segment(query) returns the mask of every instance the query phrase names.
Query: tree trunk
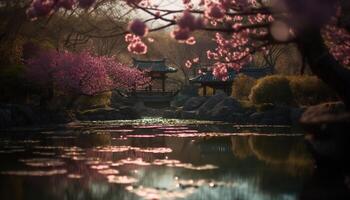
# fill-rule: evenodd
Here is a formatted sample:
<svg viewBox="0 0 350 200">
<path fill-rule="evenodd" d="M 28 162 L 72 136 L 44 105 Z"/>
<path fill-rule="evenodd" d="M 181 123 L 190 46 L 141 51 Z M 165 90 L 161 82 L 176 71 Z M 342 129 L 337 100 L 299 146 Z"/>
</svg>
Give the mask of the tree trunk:
<svg viewBox="0 0 350 200">
<path fill-rule="evenodd" d="M 300 44 L 303 50 L 305 56 L 309 64 L 311 71 L 333 89 L 335 90 L 346 106 L 348 111 L 350 108 L 350 70 L 341 65 L 329 52 L 328 48 L 325 45 L 319 29 L 315 29 L 307 32 L 303 34 L 300 40 Z"/>
</svg>

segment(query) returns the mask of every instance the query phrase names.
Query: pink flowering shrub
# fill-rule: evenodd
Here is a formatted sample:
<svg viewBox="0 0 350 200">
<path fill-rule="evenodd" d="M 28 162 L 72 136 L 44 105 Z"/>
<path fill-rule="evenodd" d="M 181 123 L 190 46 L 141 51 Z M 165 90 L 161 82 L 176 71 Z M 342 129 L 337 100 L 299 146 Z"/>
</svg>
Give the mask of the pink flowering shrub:
<svg viewBox="0 0 350 200">
<path fill-rule="evenodd" d="M 134 68 L 131 68 L 123 64 L 118 62 L 112 58 L 101 56 L 102 57 L 95 56 L 88 52 L 74 53 L 66 52 L 47 51 L 49 52 L 41 52 L 37 57 L 27 60 L 27 78 L 43 87 L 52 85 L 59 90 L 67 93 L 81 95 L 93 95 L 108 91 L 115 89 L 121 89 L 128 90 L 148 84 L 149 81 L 142 72 Z"/>
<path fill-rule="evenodd" d="M 326 44 L 329 48 L 330 49 L 330 53 L 340 62 L 345 65 L 348 66 L 350 65 L 350 35 L 345 29 L 336 27 L 335 25 L 327 25 L 323 30 L 323 36 L 326 42 Z"/>
</svg>

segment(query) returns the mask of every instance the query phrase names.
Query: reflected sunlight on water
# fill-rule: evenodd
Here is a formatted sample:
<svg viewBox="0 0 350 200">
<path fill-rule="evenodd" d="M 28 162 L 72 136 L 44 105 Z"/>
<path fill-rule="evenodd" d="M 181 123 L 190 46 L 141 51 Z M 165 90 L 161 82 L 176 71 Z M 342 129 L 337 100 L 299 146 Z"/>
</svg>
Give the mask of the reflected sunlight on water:
<svg viewBox="0 0 350 200">
<path fill-rule="evenodd" d="M 185 120 L 144 119 L 131 121 L 85 122 L 68 125 L 64 128 L 45 130 L 22 130 L 0 133 L 0 193 L 3 199 L 34 199 L 135 199 L 216 199 L 220 200 L 231 199 L 249 200 L 254 199 L 264 200 L 271 199 L 297 199 L 303 183 L 309 178 L 313 168 L 312 162 L 306 151 L 300 132 L 286 126 L 241 126 L 224 123 L 217 123 L 201 121 Z"/>
</svg>

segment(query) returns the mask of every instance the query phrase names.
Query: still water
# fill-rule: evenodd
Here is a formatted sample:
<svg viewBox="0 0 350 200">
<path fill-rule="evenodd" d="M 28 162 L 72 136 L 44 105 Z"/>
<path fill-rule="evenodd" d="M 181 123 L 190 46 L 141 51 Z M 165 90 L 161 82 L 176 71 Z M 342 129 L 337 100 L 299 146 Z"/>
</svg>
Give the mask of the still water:
<svg viewBox="0 0 350 200">
<path fill-rule="evenodd" d="M 3 131 L 0 135 L 0 199 L 33 199 L 37 200 L 46 199 L 54 200 L 75 199 L 133 199 L 172 199 L 265 200 L 275 199 L 282 200 L 298 199 L 303 183 L 312 175 L 313 163 L 305 148 L 302 134 L 288 127 L 244 126 L 216 123 L 178 120 L 144 119 L 132 121 L 87 122 L 52 128 L 20 129 L 13 131 Z"/>
</svg>

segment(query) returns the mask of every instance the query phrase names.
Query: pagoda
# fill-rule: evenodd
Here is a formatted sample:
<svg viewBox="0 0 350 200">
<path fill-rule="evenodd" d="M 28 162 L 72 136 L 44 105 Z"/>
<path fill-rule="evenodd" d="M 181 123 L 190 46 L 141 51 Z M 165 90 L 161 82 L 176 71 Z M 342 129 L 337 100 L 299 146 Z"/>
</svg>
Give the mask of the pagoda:
<svg viewBox="0 0 350 200">
<path fill-rule="evenodd" d="M 190 83 L 196 84 L 200 84 L 200 86 L 203 90 L 203 96 L 207 96 L 207 87 L 209 87 L 213 88 L 214 95 L 217 90 L 221 90 L 225 92 L 227 95 L 231 95 L 233 82 L 237 75 L 241 73 L 246 75 L 257 79 L 274 73 L 273 67 L 256 67 L 249 65 L 246 66 L 244 66 L 241 70 L 237 71 L 233 69 L 228 69 L 228 76 L 226 80 L 224 81 L 214 76 L 211 69 L 206 67 L 201 69 L 202 73 L 198 75 L 191 79 L 190 78 Z"/>
<path fill-rule="evenodd" d="M 166 59 L 156 60 L 141 60 L 133 58 L 133 65 L 138 69 L 146 73 L 151 79 L 151 83 L 146 89 L 142 90 L 135 90 L 129 95 L 131 98 L 135 98 L 144 102 L 145 105 L 152 107 L 168 107 L 173 98 L 178 92 L 178 90 L 174 91 L 166 91 L 166 81 L 168 77 L 167 74 L 169 73 L 173 73 L 177 72 L 177 69 L 166 65 Z M 152 87 L 152 83 L 157 80 L 161 80 L 161 87 L 160 89 Z"/>
<path fill-rule="evenodd" d="M 177 72 L 177 69 L 166 65 L 166 59 L 156 60 L 140 60 L 133 58 L 133 65 L 140 70 L 146 72 L 146 74 L 150 77 L 152 81 L 157 80 L 161 80 L 162 86 L 161 90 L 162 92 L 166 92 L 166 86 L 165 84 L 168 77 L 167 74 L 169 73 L 173 73 Z M 148 88 L 149 91 L 152 91 L 152 83 Z"/>
</svg>

